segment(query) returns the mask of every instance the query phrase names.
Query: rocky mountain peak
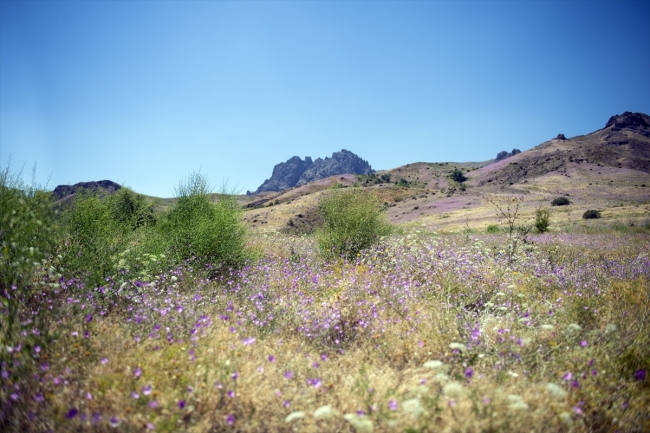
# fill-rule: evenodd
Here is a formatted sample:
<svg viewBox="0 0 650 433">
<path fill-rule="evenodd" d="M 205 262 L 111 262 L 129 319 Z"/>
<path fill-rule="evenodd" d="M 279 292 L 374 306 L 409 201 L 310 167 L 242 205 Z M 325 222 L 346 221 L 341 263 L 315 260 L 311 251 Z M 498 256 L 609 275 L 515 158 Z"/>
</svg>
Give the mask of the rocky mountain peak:
<svg viewBox="0 0 650 433">
<path fill-rule="evenodd" d="M 80 182 L 73 185 L 59 185 L 52 191 L 52 196 L 55 201 L 80 192 L 97 193 L 112 193 L 122 188 L 122 186 L 110 180 L 102 180 L 100 181 Z"/>
<path fill-rule="evenodd" d="M 611 126 L 611 131 L 618 131 L 622 129 L 629 129 L 634 130 L 642 135 L 650 136 L 650 116 L 643 113 L 634 113 L 625 111 L 622 115 L 615 115 L 610 118 L 606 124 L 605 129 L 610 128 Z"/>
<path fill-rule="evenodd" d="M 254 193 L 246 192 L 251 195 L 269 191 L 278 191 L 296 186 L 300 186 L 313 181 L 340 174 L 369 174 L 374 172 L 369 163 L 350 151 L 343 149 L 339 152 L 334 152 L 331 157 L 319 158 L 313 161 L 308 155 L 303 161 L 300 157 L 295 156 L 282 163 L 275 165 L 271 178 L 267 179 Z"/>
</svg>

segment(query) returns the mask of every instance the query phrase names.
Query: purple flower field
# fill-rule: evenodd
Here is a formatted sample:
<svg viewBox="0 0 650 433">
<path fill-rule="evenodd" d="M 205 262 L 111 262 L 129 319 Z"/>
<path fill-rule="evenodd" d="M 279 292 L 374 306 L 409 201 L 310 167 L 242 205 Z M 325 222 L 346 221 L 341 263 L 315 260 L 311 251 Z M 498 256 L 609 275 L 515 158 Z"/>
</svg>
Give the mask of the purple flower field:
<svg viewBox="0 0 650 433">
<path fill-rule="evenodd" d="M 247 246 L 258 254 L 244 268 L 217 273 L 187 265 L 148 278 L 88 288 L 76 280 L 57 277 L 57 269 L 47 262 L 39 275 L 40 293 L 29 307 L 33 315 L 21 320 L 21 340 L 6 349 L 9 361 L 0 365 L 2 417 L 10 429 L 29 431 L 443 431 L 650 431 L 650 323 L 650 237 L 646 234 L 547 234 L 530 237 L 510 261 L 505 253 L 505 235 L 445 235 L 416 233 L 390 236 L 354 261 L 328 262 L 318 255 L 314 238 L 253 234 Z"/>
</svg>

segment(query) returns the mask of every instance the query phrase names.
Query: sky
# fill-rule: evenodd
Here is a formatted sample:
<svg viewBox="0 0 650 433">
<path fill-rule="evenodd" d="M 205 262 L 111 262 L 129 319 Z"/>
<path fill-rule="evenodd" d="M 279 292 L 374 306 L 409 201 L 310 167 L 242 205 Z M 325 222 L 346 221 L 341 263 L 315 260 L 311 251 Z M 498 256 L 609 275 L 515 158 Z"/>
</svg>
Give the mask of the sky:
<svg viewBox="0 0 650 433">
<path fill-rule="evenodd" d="M 494 158 L 499 151 L 531 148 L 562 133 L 569 137 L 602 129 L 610 116 L 628 111 L 650 113 L 650 2 L 644 1 L 286 1 L 0 1 L 0 167 L 21 170 L 27 181 L 34 181 L 52 190 L 56 185 L 110 179 L 148 196 L 171 197 L 179 180 L 193 172 L 205 173 L 216 190 L 225 182 L 243 192 L 255 189 L 271 175 L 274 165 L 295 156 L 325 157 L 344 148 L 368 161 L 376 171 L 415 162 L 482 161 Z"/>
</svg>

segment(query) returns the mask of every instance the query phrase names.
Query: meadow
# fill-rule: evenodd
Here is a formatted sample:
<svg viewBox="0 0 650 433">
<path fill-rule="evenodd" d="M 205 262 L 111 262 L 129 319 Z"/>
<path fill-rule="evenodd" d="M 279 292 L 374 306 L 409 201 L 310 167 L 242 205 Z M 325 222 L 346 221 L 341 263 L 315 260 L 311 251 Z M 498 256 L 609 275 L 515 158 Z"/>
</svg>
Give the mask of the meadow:
<svg viewBox="0 0 650 433">
<path fill-rule="evenodd" d="M 191 177 L 179 189 L 178 210 L 149 225 L 147 205 L 131 195 L 126 207 L 94 197 L 81 198 L 73 209 L 57 216 L 41 192 L 20 185 L 6 170 L 2 179 L 2 346 L 0 350 L 0 427 L 5 431 L 184 431 L 193 432 L 340 431 L 344 432 L 615 431 L 650 431 L 650 328 L 650 276 L 649 231 L 551 232 L 528 235 L 517 243 L 506 233 L 437 233 L 414 224 L 403 230 L 376 231 L 371 245 L 364 244 L 339 256 L 323 249 L 322 234 L 302 236 L 247 231 L 238 223 L 241 213 L 224 194 L 218 205 L 203 206 L 206 190 L 201 178 Z M 213 243 L 229 247 L 213 252 Z"/>
</svg>

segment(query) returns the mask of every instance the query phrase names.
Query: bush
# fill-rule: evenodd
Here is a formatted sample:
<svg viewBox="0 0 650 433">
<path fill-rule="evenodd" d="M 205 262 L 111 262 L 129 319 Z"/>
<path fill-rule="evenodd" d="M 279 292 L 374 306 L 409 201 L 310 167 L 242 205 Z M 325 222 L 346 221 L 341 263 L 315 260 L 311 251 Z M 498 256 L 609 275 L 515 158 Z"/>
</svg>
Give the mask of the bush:
<svg viewBox="0 0 650 433">
<path fill-rule="evenodd" d="M 104 284 L 106 278 L 112 275 L 114 270 L 113 257 L 126 249 L 132 228 L 130 220 L 120 221 L 119 216 L 124 214 L 115 211 L 114 200 L 102 199 L 98 195 L 82 194 L 75 198 L 73 205 L 66 210 L 63 215 L 63 223 L 65 230 L 65 241 L 62 253 L 66 271 L 75 276 L 83 279 L 87 285 L 96 286 Z"/>
<path fill-rule="evenodd" d="M 177 262 L 195 258 L 204 263 L 233 266 L 238 266 L 245 260 L 245 229 L 241 219 L 242 209 L 237 203 L 233 192 L 227 191 L 226 186 L 223 187 L 216 205 L 210 202 L 207 178 L 199 173 L 193 173 L 186 179 L 180 181 L 176 190 L 177 202 L 165 220 L 162 230 L 171 248 L 169 253 Z"/>
<path fill-rule="evenodd" d="M 496 234 L 501 232 L 502 231 L 498 224 L 491 224 L 489 225 L 488 225 L 486 229 L 486 233 L 491 234 Z"/>
<path fill-rule="evenodd" d="M 546 232 L 549 228 L 550 224 L 550 213 L 548 209 L 537 208 L 536 212 L 534 225 L 537 232 L 541 234 Z"/>
<path fill-rule="evenodd" d="M 570 200 L 568 198 L 564 197 L 558 197 L 554 199 L 553 199 L 551 203 L 552 206 L 561 206 L 568 205 L 570 204 Z"/>
<path fill-rule="evenodd" d="M 42 261 L 48 259 L 56 247 L 59 233 L 53 217 L 50 195 L 34 187 L 26 187 L 21 180 L 20 173 L 13 175 L 8 167 L 0 172 L 0 318 L 1 344 L 3 348 L 7 345 L 12 346 L 18 314 L 30 303 L 30 299 L 38 293 L 38 286 L 32 287 L 33 278 L 38 269 L 42 267 Z"/>
<path fill-rule="evenodd" d="M 357 188 L 333 191 L 321 197 L 319 207 L 323 217 L 324 225 L 317 233 L 318 244 L 322 254 L 327 257 L 343 257 L 349 259 L 353 258 L 363 250 L 369 248 L 383 236 L 390 233 L 390 226 L 380 203 L 375 195 Z"/>
<path fill-rule="evenodd" d="M 151 225 L 155 225 L 155 218 L 152 204 L 147 203 L 146 198 L 142 195 L 136 193 L 128 188 L 123 187 L 107 198 L 109 207 L 111 208 L 113 218 L 119 223 L 127 226 L 134 230 L 140 227 Z"/>
<path fill-rule="evenodd" d="M 585 219 L 596 219 L 601 218 L 601 213 L 597 210 L 588 210 L 583 214 L 582 218 Z"/>
<path fill-rule="evenodd" d="M 462 171 L 457 168 L 456 168 L 449 174 L 449 178 L 450 178 L 456 182 L 461 183 L 467 180 Z"/>
</svg>

